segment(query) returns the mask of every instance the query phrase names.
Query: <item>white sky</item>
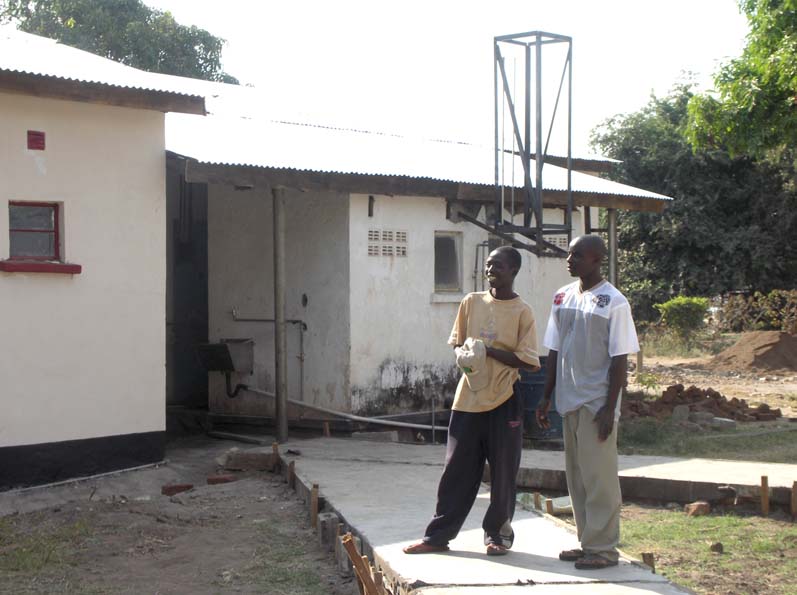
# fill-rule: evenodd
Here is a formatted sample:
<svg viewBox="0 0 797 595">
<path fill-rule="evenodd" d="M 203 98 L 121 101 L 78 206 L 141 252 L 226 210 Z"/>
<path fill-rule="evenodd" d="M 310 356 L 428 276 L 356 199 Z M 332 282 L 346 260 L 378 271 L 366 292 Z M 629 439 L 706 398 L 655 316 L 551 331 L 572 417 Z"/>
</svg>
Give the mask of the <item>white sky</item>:
<svg viewBox="0 0 797 595">
<path fill-rule="evenodd" d="M 612 115 L 639 110 L 653 92 L 664 95 L 687 70 L 708 89 L 716 64 L 740 53 L 748 27 L 734 0 L 489 0 L 404 0 L 390 3 L 377 0 L 144 0 L 148 5 L 172 12 L 179 22 L 204 28 L 228 41 L 223 54 L 224 69 L 241 80 L 268 93 L 274 118 L 300 118 L 317 123 L 360 127 L 426 137 L 493 143 L 493 86 L 492 39 L 495 35 L 540 30 L 572 36 L 574 57 L 573 153 L 587 154 L 590 129 Z M 544 105 L 551 110 L 563 62 L 551 54 L 542 67 L 557 81 L 544 88 Z M 561 153 L 565 145 L 557 125 L 550 151 Z"/>
</svg>

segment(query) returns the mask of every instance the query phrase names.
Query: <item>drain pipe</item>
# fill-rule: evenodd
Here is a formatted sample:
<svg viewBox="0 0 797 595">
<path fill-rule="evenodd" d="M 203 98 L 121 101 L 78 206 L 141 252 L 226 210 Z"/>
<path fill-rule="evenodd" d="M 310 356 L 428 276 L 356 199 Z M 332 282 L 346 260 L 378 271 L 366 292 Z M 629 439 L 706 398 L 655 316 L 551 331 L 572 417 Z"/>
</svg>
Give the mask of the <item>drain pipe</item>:
<svg viewBox="0 0 797 595">
<path fill-rule="evenodd" d="M 287 403 L 308 409 L 317 412 L 341 418 L 359 422 L 390 427 L 405 428 L 429 431 L 440 431 L 447 432 L 447 427 L 412 423 L 365 417 L 338 411 L 331 409 L 287 398 Z M 274 393 L 246 386 L 243 390 L 273 399 L 277 399 Z"/>
<path fill-rule="evenodd" d="M 285 289 L 286 279 L 285 256 L 285 192 L 283 188 L 272 188 L 273 202 L 272 218 L 273 222 L 273 258 L 275 325 L 274 347 L 275 359 L 276 403 L 275 409 L 277 442 L 284 444 L 288 439 L 287 388 L 287 339 L 285 323 Z"/>
</svg>

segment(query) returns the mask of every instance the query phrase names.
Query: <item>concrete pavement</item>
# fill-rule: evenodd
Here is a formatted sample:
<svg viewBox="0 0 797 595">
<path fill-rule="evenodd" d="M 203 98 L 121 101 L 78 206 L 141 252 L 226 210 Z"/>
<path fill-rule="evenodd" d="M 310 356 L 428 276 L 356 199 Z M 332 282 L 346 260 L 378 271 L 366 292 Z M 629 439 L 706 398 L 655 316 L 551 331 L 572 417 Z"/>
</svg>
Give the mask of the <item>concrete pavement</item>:
<svg viewBox="0 0 797 595">
<path fill-rule="evenodd" d="M 573 593 L 638 595 L 645 593 L 666 595 L 686 592 L 661 577 L 624 559 L 618 567 L 597 572 L 576 570 L 573 564 L 558 561 L 558 551 L 578 547 L 575 535 L 561 526 L 535 513 L 519 510 L 513 525 L 517 537 L 512 551 L 507 557 L 489 558 L 484 554 L 481 520 L 489 502 L 488 491 L 483 489 L 459 537 L 451 543 L 451 552 L 410 557 L 401 551 L 402 547 L 419 539 L 433 511 L 438 480 L 442 469 L 443 451 L 442 447 L 375 443 L 338 439 L 319 439 L 286 444 L 281 448 L 284 458 L 295 461 L 296 473 L 305 484 L 318 483 L 324 499 L 366 544 L 364 550 L 371 553 L 398 595 L 484 595 L 522 588 L 530 594 Z M 300 455 L 289 455 L 288 449 L 300 451 Z"/>
<path fill-rule="evenodd" d="M 619 460 L 621 486 L 625 497 L 632 499 L 651 499 L 683 503 L 718 497 L 717 485 L 733 485 L 741 497 L 758 498 L 761 475 L 768 475 L 771 503 L 785 505 L 789 503 L 792 484 L 797 480 L 797 465 L 739 461 L 635 455 L 620 455 Z M 322 439 L 304 442 L 311 451 L 326 450 L 329 460 L 354 461 L 378 461 L 408 464 L 441 466 L 444 457 L 445 445 L 418 445 L 331 438 L 329 444 Z M 566 491 L 563 451 L 524 450 L 517 484 L 525 489 Z"/>
</svg>

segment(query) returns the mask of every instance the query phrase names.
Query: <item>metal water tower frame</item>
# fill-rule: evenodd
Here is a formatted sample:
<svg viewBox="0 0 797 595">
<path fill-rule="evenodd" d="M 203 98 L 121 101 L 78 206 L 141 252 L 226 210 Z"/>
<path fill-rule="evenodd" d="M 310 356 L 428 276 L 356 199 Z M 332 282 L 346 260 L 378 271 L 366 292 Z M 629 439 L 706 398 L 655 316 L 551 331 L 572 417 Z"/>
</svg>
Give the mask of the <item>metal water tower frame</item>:
<svg viewBox="0 0 797 595">
<path fill-rule="evenodd" d="M 495 218 L 493 225 L 496 234 L 506 239 L 518 234 L 532 241 L 532 244 L 514 241 L 515 245 L 526 249 L 540 256 L 564 257 L 567 251 L 545 239 L 550 235 L 567 235 L 568 244 L 572 238 L 572 215 L 573 209 L 572 174 L 572 37 L 539 31 L 494 37 L 495 146 Z M 564 85 L 567 78 L 567 166 L 566 205 L 564 209 L 564 223 L 549 223 L 544 220 L 543 170 L 548 153 L 548 148 Z M 501 136 L 504 132 L 503 122 L 499 121 L 499 107 L 508 109 L 511 120 L 513 137 L 517 148 L 508 152 L 513 161 L 519 155 L 523 166 L 522 225 L 517 225 L 514 220 L 504 220 L 505 200 L 505 186 L 501 177 L 502 162 L 507 156 L 507 150 L 500 145 Z M 552 44 L 567 44 L 567 53 L 545 142 L 543 147 L 542 96 L 542 79 L 543 47 Z M 502 50 L 505 45 L 523 46 L 523 69 L 524 87 L 522 104 L 518 106 L 517 98 L 513 97 Z M 534 95 L 534 152 L 531 148 L 532 138 L 532 90 Z M 517 109 L 523 111 L 522 134 Z M 534 86 L 532 86 L 532 60 L 534 64 Z M 535 163 L 532 177 L 532 159 Z"/>
</svg>

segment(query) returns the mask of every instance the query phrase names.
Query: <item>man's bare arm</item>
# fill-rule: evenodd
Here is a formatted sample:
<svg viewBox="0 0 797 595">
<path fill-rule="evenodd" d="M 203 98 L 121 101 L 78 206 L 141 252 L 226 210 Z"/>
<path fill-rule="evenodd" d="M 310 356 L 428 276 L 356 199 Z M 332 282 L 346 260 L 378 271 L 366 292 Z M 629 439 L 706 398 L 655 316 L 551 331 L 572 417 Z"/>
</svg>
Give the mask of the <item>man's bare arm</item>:
<svg viewBox="0 0 797 595">
<path fill-rule="evenodd" d="M 598 437 L 600 441 L 605 441 L 611 433 L 613 429 L 615 421 L 615 412 L 617 403 L 621 390 L 625 387 L 627 379 L 627 354 L 612 357 L 609 370 L 609 391 L 606 404 L 599 410 L 595 417 L 595 422 L 598 423 Z"/>
<path fill-rule="evenodd" d="M 510 367 L 532 371 L 536 371 L 540 369 L 539 366 L 527 363 L 522 360 L 514 353 L 509 351 L 488 347 L 486 350 L 488 356 Z"/>
<path fill-rule="evenodd" d="M 542 400 L 540 402 L 535 412 L 536 421 L 539 426 L 544 429 L 550 428 L 550 422 L 548 415 L 551 405 L 553 393 L 555 388 L 558 352 L 550 349 L 546 362 L 546 375 Z"/>
</svg>

